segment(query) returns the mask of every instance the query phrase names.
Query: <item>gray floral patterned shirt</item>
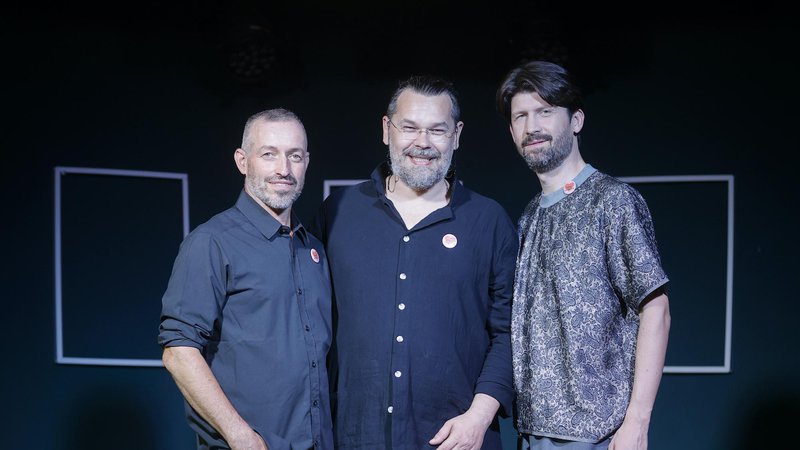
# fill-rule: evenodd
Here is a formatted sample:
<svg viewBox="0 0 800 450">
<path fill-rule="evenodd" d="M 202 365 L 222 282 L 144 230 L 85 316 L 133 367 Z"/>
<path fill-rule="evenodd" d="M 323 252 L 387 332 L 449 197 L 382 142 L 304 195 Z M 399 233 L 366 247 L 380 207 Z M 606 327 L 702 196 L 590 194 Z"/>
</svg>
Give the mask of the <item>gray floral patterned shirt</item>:
<svg viewBox="0 0 800 450">
<path fill-rule="evenodd" d="M 585 442 L 598 442 L 613 433 L 623 420 L 632 390 L 635 348 L 639 322 L 638 307 L 643 298 L 669 281 L 660 263 L 651 216 L 643 198 L 634 188 L 587 165 L 574 180 L 577 187 L 568 194 L 563 189 L 547 195 L 539 194 L 530 202 L 519 221 L 520 249 L 517 264 L 512 314 L 512 344 L 515 388 L 517 395 L 516 426 L 521 433 Z"/>
</svg>

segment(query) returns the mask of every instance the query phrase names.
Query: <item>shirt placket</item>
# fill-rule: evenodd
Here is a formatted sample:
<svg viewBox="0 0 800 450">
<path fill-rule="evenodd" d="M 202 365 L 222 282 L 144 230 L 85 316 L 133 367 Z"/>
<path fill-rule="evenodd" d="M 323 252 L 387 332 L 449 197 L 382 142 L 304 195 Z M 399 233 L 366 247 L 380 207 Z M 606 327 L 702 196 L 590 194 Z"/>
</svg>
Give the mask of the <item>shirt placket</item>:
<svg viewBox="0 0 800 450">
<path fill-rule="evenodd" d="M 409 335 L 410 324 L 413 319 L 414 301 L 410 294 L 412 291 L 411 286 L 418 281 L 414 279 L 412 268 L 414 259 L 414 239 L 413 232 L 408 231 L 401 234 L 398 240 L 398 262 L 396 274 L 397 284 L 394 306 L 394 315 L 392 343 L 391 371 L 390 375 L 392 390 L 392 395 L 387 410 L 392 421 L 392 439 L 394 443 L 404 443 L 404 432 L 409 416 L 409 407 L 408 403 L 410 388 L 409 352 L 408 347 L 410 340 L 414 337 Z"/>
<path fill-rule="evenodd" d="M 319 448 L 321 440 L 321 423 L 320 410 L 322 403 L 320 393 L 320 367 L 325 361 L 318 361 L 317 354 L 317 344 L 314 335 L 314 325 L 310 319 L 308 312 L 306 299 L 308 295 L 304 288 L 302 269 L 302 258 L 306 256 L 302 250 L 306 249 L 295 235 L 290 240 L 290 252 L 292 263 L 292 269 L 296 300 L 300 317 L 309 368 L 310 393 L 309 408 L 311 415 L 311 426 L 315 448 Z M 298 256 L 298 247 L 301 251 Z"/>
</svg>

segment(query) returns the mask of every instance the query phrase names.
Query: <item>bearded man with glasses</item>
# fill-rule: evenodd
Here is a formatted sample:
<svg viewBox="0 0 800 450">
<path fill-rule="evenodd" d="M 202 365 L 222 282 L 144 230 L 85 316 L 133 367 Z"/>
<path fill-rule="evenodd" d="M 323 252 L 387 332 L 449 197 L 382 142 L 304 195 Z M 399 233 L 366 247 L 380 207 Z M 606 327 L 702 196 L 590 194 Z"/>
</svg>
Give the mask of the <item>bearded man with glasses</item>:
<svg viewBox="0 0 800 450">
<path fill-rule="evenodd" d="M 426 448 L 453 449 L 502 449 L 497 414 L 509 414 L 513 395 L 509 330 L 514 266 L 518 245 L 514 224 L 500 204 L 465 188 L 456 178 L 450 166 L 463 127 L 456 95 L 450 83 L 438 78 L 416 76 L 399 84 L 382 119 L 383 141 L 389 148 L 389 161 L 378 166 L 366 182 L 337 190 L 322 204 L 316 222 L 316 233 L 327 247 L 335 299 L 335 335 L 331 361 L 334 414 L 334 441 L 337 449 L 368 449 L 417 450 Z"/>
</svg>

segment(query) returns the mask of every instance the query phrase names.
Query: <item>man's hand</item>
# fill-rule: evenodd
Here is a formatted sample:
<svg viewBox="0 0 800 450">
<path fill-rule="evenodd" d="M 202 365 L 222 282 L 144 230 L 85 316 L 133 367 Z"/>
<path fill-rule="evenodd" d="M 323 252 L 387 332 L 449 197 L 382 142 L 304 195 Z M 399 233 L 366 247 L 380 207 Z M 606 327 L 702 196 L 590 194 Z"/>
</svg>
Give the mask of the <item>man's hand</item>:
<svg viewBox="0 0 800 450">
<path fill-rule="evenodd" d="M 630 421 L 626 418 L 613 437 L 609 446 L 609 450 L 646 450 L 648 446 L 648 429 L 649 427 L 647 423 L 638 423 Z"/>
<path fill-rule="evenodd" d="M 476 394 L 472 404 L 466 412 L 447 421 L 429 442 L 440 450 L 480 450 L 486 430 L 490 426 L 499 407 L 499 401 L 485 394 Z"/>
<path fill-rule="evenodd" d="M 231 450 L 269 450 L 269 449 L 262 437 L 251 429 L 250 432 L 236 437 L 227 443 L 231 446 Z"/>
</svg>

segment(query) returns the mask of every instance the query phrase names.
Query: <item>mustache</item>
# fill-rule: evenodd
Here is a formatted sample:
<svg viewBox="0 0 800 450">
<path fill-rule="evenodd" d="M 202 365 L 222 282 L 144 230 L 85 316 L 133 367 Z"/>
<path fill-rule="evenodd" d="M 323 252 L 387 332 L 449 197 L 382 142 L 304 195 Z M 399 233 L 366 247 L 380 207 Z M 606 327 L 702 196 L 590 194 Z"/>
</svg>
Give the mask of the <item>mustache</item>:
<svg viewBox="0 0 800 450">
<path fill-rule="evenodd" d="M 285 176 L 277 175 L 273 175 L 265 178 L 266 183 L 267 182 L 280 181 L 288 181 L 292 183 L 293 184 L 297 184 L 297 181 L 295 177 L 290 173 Z"/>
<path fill-rule="evenodd" d="M 439 152 L 433 149 L 428 149 L 410 148 L 403 151 L 404 156 L 418 157 L 429 158 L 437 158 L 441 155 Z"/>
<path fill-rule="evenodd" d="M 541 141 L 545 140 L 548 141 L 552 141 L 553 137 L 550 135 L 542 133 L 534 133 L 526 135 L 522 142 L 522 146 L 528 145 L 535 141 Z"/>
</svg>

